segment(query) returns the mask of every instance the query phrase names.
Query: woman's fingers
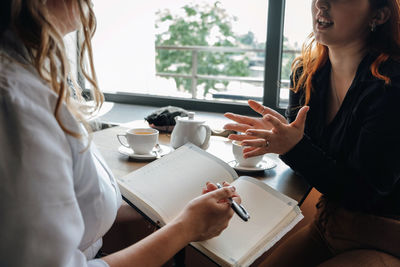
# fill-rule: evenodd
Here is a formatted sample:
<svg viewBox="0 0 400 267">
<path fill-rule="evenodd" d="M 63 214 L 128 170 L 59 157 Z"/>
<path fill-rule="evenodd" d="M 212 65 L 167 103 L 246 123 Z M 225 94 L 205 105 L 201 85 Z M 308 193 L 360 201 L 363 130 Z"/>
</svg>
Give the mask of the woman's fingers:
<svg viewBox="0 0 400 267">
<path fill-rule="evenodd" d="M 309 106 L 303 106 L 299 111 L 296 117 L 295 121 L 292 122 L 291 125 L 302 131 L 304 131 L 305 123 L 307 115 L 308 109 L 309 111 Z"/>
<path fill-rule="evenodd" d="M 207 191 L 213 191 L 219 188 L 213 183 L 209 182 L 207 182 L 206 185 Z"/>
<path fill-rule="evenodd" d="M 283 129 L 285 125 L 277 118 L 273 116 L 269 115 L 265 115 L 262 119 L 270 123 L 273 127 L 273 129 L 271 129 L 275 132 L 278 132 Z"/>
<path fill-rule="evenodd" d="M 252 157 L 255 156 L 263 155 L 267 153 L 268 152 L 266 147 L 258 147 L 253 149 L 249 151 L 248 152 L 245 148 L 243 151 L 243 157 L 246 158 Z"/>
<path fill-rule="evenodd" d="M 244 158 L 248 158 L 251 157 L 265 154 L 271 151 L 268 151 L 270 143 L 265 139 L 257 139 L 253 140 L 247 140 L 243 142 L 243 145 L 247 146 L 243 149 L 243 154 Z"/>
<path fill-rule="evenodd" d="M 249 139 L 252 139 L 262 138 L 265 139 L 269 139 L 271 135 L 271 131 L 270 130 L 254 129 L 250 129 L 246 131 L 246 135 L 243 136 L 248 136 L 253 137 Z M 243 140 L 245 140 L 244 138 Z"/>
<path fill-rule="evenodd" d="M 251 108 L 256 112 L 262 115 L 264 115 L 265 109 L 266 107 L 259 103 L 253 100 L 248 100 L 248 103 Z"/>
<path fill-rule="evenodd" d="M 225 124 L 224 127 L 225 130 L 231 130 L 239 132 L 244 132 L 250 128 L 252 127 L 246 124 L 241 124 L 231 123 L 227 123 L 229 124 Z"/>
<path fill-rule="evenodd" d="M 246 140 L 242 142 L 243 147 L 244 146 L 257 147 L 267 147 L 269 144 L 267 140 L 268 137 L 264 138 L 262 138 L 250 140 Z M 248 148 L 244 148 L 243 151 L 246 152 L 250 151 L 250 149 Z"/>
<path fill-rule="evenodd" d="M 250 126 L 257 122 L 257 120 L 258 118 L 249 117 L 249 116 L 240 115 L 232 113 L 225 113 L 224 115 L 225 117 L 238 123 L 250 125 Z"/>
<path fill-rule="evenodd" d="M 257 102 L 253 100 L 248 100 L 248 103 L 251 108 L 255 111 L 263 116 L 269 114 L 275 117 L 281 121 L 282 123 L 286 123 L 287 122 L 285 117 L 283 116 L 278 112 L 270 108 L 264 106 Z"/>
<path fill-rule="evenodd" d="M 249 104 L 254 110 L 262 112 L 264 114 L 263 118 L 258 119 L 257 127 L 242 127 L 241 130 L 245 130 L 247 128 L 244 135 L 230 135 L 228 139 L 242 141 L 242 144 L 247 147 L 243 150 L 245 158 L 270 153 L 284 154 L 300 141 L 303 136 L 307 114 L 309 107 L 305 106 L 300 109 L 295 120 L 289 125 L 286 120 L 282 119 L 280 114 L 276 115 L 270 114 L 276 111 L 268 109 L 257 103 L 249 100 Z M 270 126 L 268 127 L 258 127 L 261 126 Z"/>
<path fill-rule="evenodd" d="M 234 186 L 228 186 L 217 189 L 209 193 L 216 199 L 218 203 L 222 203 L 226 202 L 227 199 L 231 197 L 234 197 L 235 194 L 234 193 L 236 190 Z"/>
<path fill-rule="evenodd" d="M 236 190 L 232 197 L 236 202 L 240 204 L 241 203 L 241 199 L 240 197 L 236 192 Z M 225 181 L 221 184 L 225 187 L 232 186 L 227 182 Z"/>
<path fill-rule="evenodd" d="M 241 141 L 249 139 L 254 139 L 258 137 L 256 137 L 247 135 L 237 134 L 230 134 L 228 137 L 228 139 L 237 141 Z"/>
<path fill-rule="evenodd" d="M 246 146 L 248 147 L 244 147 L 243 150 L 244 153 L 250 152 L 256 149 L 258 149 L 258 147 L 256 147 Z"/>
<path fill-rule="evenodd" d="M 206 187 L 202 189 L 202 194 L 206 194 L 213 191 L 217 190 L 218 188 L 216 184 L 209 182 L 207 182 L 206 185 Z M 225 181 L 221 184 L 225 187 L 231 187 L 231 185 L 227 182 Z M 232 196 L 232 198 L 238 199 L 240 202 L 240 198 L 235 192 Z M 218 202 L 221 203 L 227 202 L 227 199 L 223 199 Z M 234 186 L 233 189 L 235 189 Z"/>
</svg>

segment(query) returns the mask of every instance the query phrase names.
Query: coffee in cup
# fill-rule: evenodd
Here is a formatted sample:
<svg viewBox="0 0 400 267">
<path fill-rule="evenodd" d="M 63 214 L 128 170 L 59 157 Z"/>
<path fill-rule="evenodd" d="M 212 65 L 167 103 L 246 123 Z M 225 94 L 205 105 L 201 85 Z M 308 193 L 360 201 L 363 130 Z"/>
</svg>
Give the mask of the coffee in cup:
<svg viewBox="0 0 400 267">
<path fill-rule="evenodd" d="M 135 128 L 127 130 L 125 134 L 118 134 L 117 137 L 119 142 L 124 146 L 132 149 L 135 154 L 145 155 L 150 154 L 155 146 L 158 142 L 159 131 L 155 129 L 149 128 Z M 123 138 L 127 141 L 125 142 L 121 139 Z"/>
<path fill-rule="evenodd" d="M 241 141 L 233 141 L 232 144 L 232 151 L 235 159 L 239 166 L 244 167 L 256 167 L 258 163 L 262 160 L 264 155 L 262 155 L 246 158 L 243 157 L 243 149 L 246 147 L 241 144 Z"/>
</svg>

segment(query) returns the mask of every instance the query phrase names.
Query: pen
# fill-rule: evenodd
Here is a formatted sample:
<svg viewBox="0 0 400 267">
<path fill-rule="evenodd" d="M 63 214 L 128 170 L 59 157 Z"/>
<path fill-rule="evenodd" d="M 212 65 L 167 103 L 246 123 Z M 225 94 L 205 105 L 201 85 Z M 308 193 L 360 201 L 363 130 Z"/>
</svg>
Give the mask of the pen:
<svg viewBox="0 0 400 267">
<path fill-rule="evenodd" d="M 250 217 L 249 213 L 246 210 L 242 205 L 235 202 L 232 198 L 228 198 L 228 200 L 231 206 L 234 211 L 242 220 L 247 221 Z M 216 184 L 218 188 L 222 188 L 222 185 L 218 183 L 216 183 Z"/>
</svg>

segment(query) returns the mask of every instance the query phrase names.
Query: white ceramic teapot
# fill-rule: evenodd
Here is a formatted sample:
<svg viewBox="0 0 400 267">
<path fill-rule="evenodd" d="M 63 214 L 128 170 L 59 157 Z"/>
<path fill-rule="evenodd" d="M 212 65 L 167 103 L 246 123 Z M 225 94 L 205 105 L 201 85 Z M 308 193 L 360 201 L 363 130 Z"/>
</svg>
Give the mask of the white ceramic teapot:
<svg viewBox="0 0 400 267">
<path fill-rule="evenodd" d="M 187 117 L 179 117 L 179 116 L 175 118 L 176 124 L 172 132 L 170 145 L 175 149 L 183 145 L 188 142 L 190 142 L 203 149 L 207 149 L 209 145 L 209 142 L 211 134 L 211 130 L 209 126 L 204 124 L 203 125 L 204 121 L 194 120 L 194 112 L 189 112 Z"/>
</svg>

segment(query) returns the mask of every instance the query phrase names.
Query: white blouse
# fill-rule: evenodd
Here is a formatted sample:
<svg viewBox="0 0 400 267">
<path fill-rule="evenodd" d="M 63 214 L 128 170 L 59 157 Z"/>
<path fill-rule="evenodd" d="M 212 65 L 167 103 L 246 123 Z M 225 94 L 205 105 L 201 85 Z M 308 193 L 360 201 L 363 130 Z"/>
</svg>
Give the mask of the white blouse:
<svg viewBox="0 0 400 267">
<path fill-rule="evenodd" d="M 102 237 L 109 229 L 115 219 L 117 211 L 121 203 L 121 196 L 115 179 L 92 142 L 87 150 L 87 139 L 78 139 L 64 133 L 54 116 L 54 112 L 57 96 L 39 77 L 33 68 L 29 67 L 23 57 L 23 49 L 9 32 L 5 38 L 1 37 L 0 46 L 0 266 L 109 266 L 100 259 L 93 259 L 102 244 Z M 60 110 L 62 122 L 68 130 L 84 133 L 83 129 L 64 105 Z"/>
</svg>

